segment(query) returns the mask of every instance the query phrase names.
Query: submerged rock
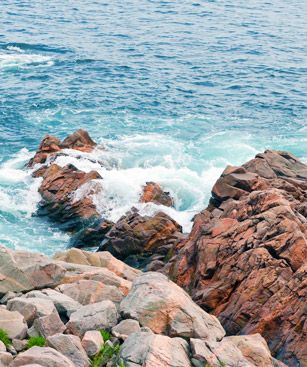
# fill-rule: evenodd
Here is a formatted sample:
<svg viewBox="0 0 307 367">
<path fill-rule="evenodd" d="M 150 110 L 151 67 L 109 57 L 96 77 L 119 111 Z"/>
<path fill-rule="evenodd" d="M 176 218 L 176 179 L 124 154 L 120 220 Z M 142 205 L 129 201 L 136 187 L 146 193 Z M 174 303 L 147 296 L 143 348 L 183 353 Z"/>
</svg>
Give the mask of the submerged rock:
<svg viewBox="0 0 307 367">
<path fill-rule="evenodd" d="M 214 186 L 212 192 L 212 199 L 208 208 L 195 217 L 193 229 L 187 240 L 177 245 L 176 254 L 166 268 L 171 277 L 180 285 L 191 291 L 192 297 L 200 306 L 218 316 L 228 334 L 249 333 L 260 333 L 267 341 L 274 354 L 291 366 L 307 363 L 306 345 L 306 337 L 304 309 L 306 304 L 307 221 L 303 207 L 307 200 L 307 167 L 291 154 L 284 152 L 267 151 L 240 167 L 228 167 Z"/>
<path fill-rule="evenodd" d="M 170 195 L 170 193 L 168 192 L 163 191 L 160 185 L 156 183 L 152 182 L 147 182 L 145 186 L 143 188 L 143 192 L 140 199 L 140 202 L 146 203 L 148 202 L 152 202 L 159 205 L 162 205 L 170 207 L 174 206 L 174 202 Z"/>
</svg>

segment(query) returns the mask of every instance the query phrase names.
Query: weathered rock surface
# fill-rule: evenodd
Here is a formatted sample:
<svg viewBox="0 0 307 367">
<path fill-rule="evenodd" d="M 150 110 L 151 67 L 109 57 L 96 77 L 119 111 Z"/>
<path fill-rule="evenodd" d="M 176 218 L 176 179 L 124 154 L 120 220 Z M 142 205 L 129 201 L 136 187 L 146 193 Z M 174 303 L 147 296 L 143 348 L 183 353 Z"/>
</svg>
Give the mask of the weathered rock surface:
<svg viewBox="0 0 307 367">
<path fill-rule="evenodd" d="M 10 311 L 3 308 L 0 308 L 0 329 L 2 329 L 6 331 L 9 337 L 9 338 L 14 339 L 14 338 L 18 339 L 22 339 L 26 336 L 27 330 L 27 325 L 24 319 L 24 318 L 19 312 L 15 311 Z"/>
<path fill-rule="evenodd" d="M 10 367 L 18 367 L 32 365 L 37 365 L 45 367 L 75 367 L 75 365 L 65 356 L 54 349 L 49 347 L 34 347 L 24 352 L 19 354 L 10 365 Z"/>
<path fill-rule="evenodd" d="M 90 363 L 89 364 L 89 359 L 84 349 L 81 344 L 79 337 L 72 335 L 56 334 L 47 338 L 47 345 L 53 348 L 72 361 L 76 367 L 89 367 Z"/>
<path fill-rule="evenodd" d="M 290 154 L 285 152 L 267 151 L 240 167 L 228 167 L 213 187 L 211 202 L 207 209 L 196 216 L 192 231 L 188 239 L 177 245 L 176 255 L 165 269 L 176 282 L 190 291 L 194 300 L 205 309 L 217 315 L 228 333 L 234 335 L 240 333 L 248 334 L 259 332 L 266 339 L 273 354 L 290 366 L 307 365 L 306 342 L 306 316 L 304 312 L 307 297 L 307 263 L 307 221 L 306 217 L 307 185 L 307 167 Z"/>
<path fill-rule="evenodd" d="M 100 250 L 106 250 L 108 251 L 118 258 L 123 260 L 132 255 L 144 255 L 148 257 L 152 254 L 159 254 L 163 259 L 180 237 L 182 238 L 182 227 L 166 214 L 162 212 L 156 213 L 153 217 L 145 216 L 141 216 L 136 210 L 132 210 L 120 219 L 111 229 L 106 236 L 106 238 L 100 247 Z"/>
<path fill-rule="evenodd" d="M 86 352 L 89 357 L 92 357 L 98 353 L 101 349 L 104 343 L 104 341 L 100 332 L 100 331 L 95 330 L 91 330 L 86 332 L 82 340 L 82 346 Z"/>
<path fill-rule="evenodd" d="M 107 329 L 111 328 L 117 324 L 118 319 L 118 315 L 116 307 L 114 303 L 110 301 L 104 301 L 88 305 L 82 307 L 77 311 L 72 314 L 68 323 L 66 324 L 67 328 L 67 332 L 80 337 L 83 337 L 86 331 L 95 330 Z"/>
<path fill-rule="evenodd" d="M 143 192 L 141 196 L 140 201 L 144 203 L 151 202 L 155 203 L 155 204 L 167 206 L 169 207 L 174 206 L 174 202 L 170 195 L 170 193 L 168 192 L 163 191 L 160 185 L 156 183 L 152 182 L 147 182 L 143 189 Z"/>
<path fill-rule="evenodd" d="M 188 344 L 183 338 L 172 338 L 162 335 L 157 335 L 149 333 L 140 332 L 130 335 L 124 343 L 121 350 L 121 356 L 128 367 L 146 366 L 147 367 L 190 367 L 191 365 L 189 358 Z"/>
<path fill-rule="evenodd" d="M 66 328 L 64 324 L 60 318 L 58 313 L 55 309 L 50 315 L 40 317 L 34 320 L 33 326 L 37 333 L 45 338 L 47 338 L 54 335 L 58 333 L 62 333 L 64 332 Z"/>
<path fill-rule="evenodd" d="M 137 320 L 129 319 L 125 319 L 127 320 L 123 320 L 117 325 L 112 328 L 112 334 L 117 338 L 124 340 L 131 334 L 136 332 L 140 332 L 141 328 L 139 323 Z"/>
<path fill-rule="evenodd" d="M 41 164 L 45 163 L 48 158 L 63 149 L 73 149 L 85 152 L 91 152 L 97 144 L 92 140 L 87 132 L 81 129 L 77 130 L 77 131 L 70 135 L 61 142 L 58 138 L 48 135 L 43 139 L 34 157 L 29 161 L 28 166 L 31 167 L 38 163 Z"/>
<path fill-rule="evenodd" d="M 205 339 L 209 341 L 214 341 L 221 340 L 225 334 L 223 329 L 216 317 L 208 314 L 195 304 L 188 295 L 179 287 L 164 275 L 159 273 L 149 272 L 141 275 L 134 280 L 132 288 L 128 295 L 120 304 L 120 312 L 124 318 L 130 318 L 138 320 L 141 326 L 147 326 L 154 332 L 158 334 L 166 334 L 172 337 L 199 338 Z"/>
</svg>

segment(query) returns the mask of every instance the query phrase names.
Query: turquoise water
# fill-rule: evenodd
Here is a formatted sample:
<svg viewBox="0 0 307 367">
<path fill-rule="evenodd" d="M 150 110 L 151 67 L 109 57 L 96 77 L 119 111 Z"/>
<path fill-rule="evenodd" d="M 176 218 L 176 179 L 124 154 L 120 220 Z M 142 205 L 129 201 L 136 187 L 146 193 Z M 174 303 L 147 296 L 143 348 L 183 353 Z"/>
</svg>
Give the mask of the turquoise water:
<svg viewBox="0 0 307 367">
<path fill-rule="evenodd" d="M 13 248 L 26 248 L 52 253 L 66 246 L 69 237 L 45 219 L 33 216 L 39 197 L 37 193 L 38 180 L 33 180 L 23 166 L 32 155 L 44 134 L 51 133 L 62 138 L 80 127 L 87 129 L 95 140 L 104 145 L 108 150 L 95 152 L 92 157 L 102 160 L 108 169 L 97 166 L 104 178 L 100 194 L 95 197 L 97 206 L 105 216 L 115 221 L 134 204 L 146 214 L 158 210 L 153 206 L 140 206 L 137 202 L 141 187 L 147 181 L 158 181 L 175 196 L 176 209 L 164 209 L 181 223 L 186 231 L 190 229 L 192 216 L 207 205 L 212 185 L 226 164 L 240 164 L 266 148 L 287 149 L 306 161 L 307 153 L 306 97 L 307 67 L 306 57 L 307 35 L 304 21 L 307 15 L 307 2 L 297 0 L 215 1 L 115 1 L 110 2 L 81 0 L 67 1 L 52 0 L 48 2 L 19 0 L 1 0 L 0 8 L 0 243 Z M 72 155 L 58 164 L 73 162 L 86 170 L 94 167 L 85 157 L 77 162 Z"/>
</svg>

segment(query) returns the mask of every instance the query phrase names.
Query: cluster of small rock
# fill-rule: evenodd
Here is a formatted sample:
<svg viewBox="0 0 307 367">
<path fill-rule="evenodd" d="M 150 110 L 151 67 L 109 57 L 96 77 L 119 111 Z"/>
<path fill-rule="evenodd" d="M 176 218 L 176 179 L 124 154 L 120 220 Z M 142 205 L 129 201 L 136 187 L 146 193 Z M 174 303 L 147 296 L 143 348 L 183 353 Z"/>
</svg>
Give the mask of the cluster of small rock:
<svg viewBox="0 0 307 367">
<path fill-rule="evenodd" d="M 283 366 L 272 358 L 265 340 L 259 335 L 225 337 L 225 331 L 215 316 L 208 314 L 193 302 L 187 293 L 161 273 L 153 272 L 143 273 L 130 267 L 107 252 L 92 253 L 74 249 L 56 255 L 54 259 L 39 254 L 20 251 L 12 251 L 0 246 L 0 293 L 2 297 L 0 311 L 0 329 L 4 329 L 12 340 L 12 346 L 6 347 L 0 342 L 0 366 L 7 367 L 29 366 L 58 367 L 90 367 L 91 360 L 101 349 L 106 342 L 111 346 L 120 345 L 119 353 L 101 366 L 154 367 L 202 367 L 206 363 L 216 367 L 222 364 L 227 366 L 258 367 Z M 47 346 L 25 349 L 28 337 L 39 335 L 44 337 Z M 109 331 L 112 335 L 111 340 L 103 341 L 101 330 Z"/>
</svg>

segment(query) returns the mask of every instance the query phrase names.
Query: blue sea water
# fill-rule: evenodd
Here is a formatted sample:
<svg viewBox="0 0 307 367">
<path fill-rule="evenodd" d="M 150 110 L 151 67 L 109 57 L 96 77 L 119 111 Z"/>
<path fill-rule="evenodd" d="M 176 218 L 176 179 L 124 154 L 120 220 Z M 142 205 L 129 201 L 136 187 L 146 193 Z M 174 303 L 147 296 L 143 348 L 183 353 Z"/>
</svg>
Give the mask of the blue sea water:
<svg viewBox="0 0 307 367">
<path fill-rule="evenodd" d="M 33 216 L 39 197 L 37 190 L 40 181 L 32 179 L 24 164 L 33 154 L 43 136 L 47 133 L 54 134 L 61 138 L 81 127 L 88 130 L 94 139 L 108 148 L 95 154 L 109 169 L 99 168 L 104 178 L 101 194 L 96 197 L 96 204 L 104 215 L 115 221 L 137 201 L 142 185 L 147 181 L 158 181 L 175 196 L 176 209 L 165 209 L 188 231 L 194 214 L 206 206 L 212 185 L 227 164 L 240 164 L 267 148 L 288 150 L 307 161 L 306 87 L 307 83 L 306 30 L 307 2 L 298 0 L 264 0 L 244 1 L 240 0 L 174 1 L 152 0 L 103 1 L 85 0 L 63 1 L 1 0 L 0 5 L 0 243 L 13 248 L 25 248 L 51 253 L 66 247 L 69 237 L 45 219 Z M 58 163 L 73 162 L 86 170 L 96 167 L 85 158 L 77 161 L 72 156 Z M 157 210 L 154 206 L 138 206 L 145 214 Z"/>
</svg>

